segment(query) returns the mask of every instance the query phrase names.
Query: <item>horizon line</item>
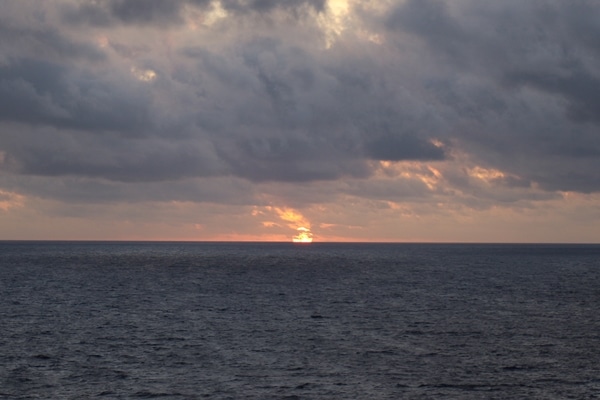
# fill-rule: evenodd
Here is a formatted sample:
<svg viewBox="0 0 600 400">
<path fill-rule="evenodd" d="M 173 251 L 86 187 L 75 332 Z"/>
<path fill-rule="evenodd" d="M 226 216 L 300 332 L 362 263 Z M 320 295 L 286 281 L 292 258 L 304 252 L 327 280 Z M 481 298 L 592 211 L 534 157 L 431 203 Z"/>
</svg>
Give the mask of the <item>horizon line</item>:
<svg viewBox="0 0 600 400">
<path fill-rule="evenodd" d="M 359 241 L 355 240 L 345 241 L 323 241 L 303 242 L 303 243 L 288 241 L 248 240 L 181 240 L 147 239 L 47 239 L 0 239 L 0 243 L 15 242 L 38 242 L 57 243 L 61 242 L 92 243 L 195 243 L 232 244 L 236 243 L 257 244 L 290 244 L 300 246 L 306 246 L 324 244 L 437 244 L 460 245 L 470 244 L 473 245 L 600 245 L 600 242 L 520 242 L 486 241 Z"/>
</svg>

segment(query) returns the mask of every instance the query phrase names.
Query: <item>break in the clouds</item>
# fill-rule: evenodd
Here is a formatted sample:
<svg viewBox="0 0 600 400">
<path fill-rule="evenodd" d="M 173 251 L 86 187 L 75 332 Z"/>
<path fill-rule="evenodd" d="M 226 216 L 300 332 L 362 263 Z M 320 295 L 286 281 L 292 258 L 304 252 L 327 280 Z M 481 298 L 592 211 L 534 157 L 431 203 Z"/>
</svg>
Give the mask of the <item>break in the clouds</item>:
<svg viewBox="0 0 600 400">
<path fill-rule="evenodd" d="M 172 0 L 41 1 L 13 0 L 0 2 L 0 218 L 5 218 L 1 237 L 34 237 L 39 224 L 72 226 L 56 236 L 110 237 L 259 239 L 291 237 L 299 226 L 291 226 L 275 210 L 290 209 L 310 223 L 316 240 L 597 240 L 598 230 L 574 227 L 598 217 L 600 205 L 595 201 L 600 190 L 600 24 L 600 6 L 594 1 L 369 0 Z M 558 227 L 570 226 L 581 235 L 535 232 L 545 224 Z M 97 232 L 83 229 L 85 220 L 100 224 Z M 523 225 L 531 236 L 519 237 Z M 130 229 L 118 224 L 130 219 Z"/>
</svg>

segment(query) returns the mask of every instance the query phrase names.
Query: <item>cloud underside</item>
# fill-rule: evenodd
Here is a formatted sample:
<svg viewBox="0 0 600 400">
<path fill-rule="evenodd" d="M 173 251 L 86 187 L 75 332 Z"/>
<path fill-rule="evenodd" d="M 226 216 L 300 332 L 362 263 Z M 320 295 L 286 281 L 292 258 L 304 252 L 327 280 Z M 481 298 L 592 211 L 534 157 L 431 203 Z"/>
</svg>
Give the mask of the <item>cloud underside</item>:
<svg viewBox="0 0 600 400">
<path fill-rule="evenodd" d="M 421 0 L 378 2 L 308 0 L 198 0 L 194 1 L 114 0 L 99 2 L 13 0 L 0 3 L 0 190 L 68 202 L 189 201 L 253 205 L 274 198 L 300 206 L 347 196 L 382 201 L 457 201 L 472 208 L 556 198 L 558 192 L 600 192 L 600 85 L 599 64 L 600 10 L 590 1 L 504 1 L 500 2 Z M 291 186 L 311 195 L 292 193 Z"/>
</svg>

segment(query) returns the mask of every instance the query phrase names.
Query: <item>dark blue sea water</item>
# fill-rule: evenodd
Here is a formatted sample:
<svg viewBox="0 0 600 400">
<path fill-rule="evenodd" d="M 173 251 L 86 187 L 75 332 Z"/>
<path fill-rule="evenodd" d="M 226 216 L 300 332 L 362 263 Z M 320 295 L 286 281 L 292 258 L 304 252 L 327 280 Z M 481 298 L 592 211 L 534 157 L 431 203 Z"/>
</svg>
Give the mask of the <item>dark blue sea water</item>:
<svg viewBox="0 0 600 400">
<path fill-rule="evenodd" d="M 132 399 L 139 398 L 190 399 L 600 399 L 600 246 L 574 245 L 314 244 L 310 245 L 239 243 L 112 243 L 0 242 L 0 399 Z"/>
</svg>

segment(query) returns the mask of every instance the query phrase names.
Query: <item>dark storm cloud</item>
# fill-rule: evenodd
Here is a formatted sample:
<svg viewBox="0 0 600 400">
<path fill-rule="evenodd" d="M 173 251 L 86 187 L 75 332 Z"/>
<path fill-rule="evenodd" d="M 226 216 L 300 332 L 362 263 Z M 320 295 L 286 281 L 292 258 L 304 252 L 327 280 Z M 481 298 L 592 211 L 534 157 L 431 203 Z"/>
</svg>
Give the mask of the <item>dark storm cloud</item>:
<svg viewBox="0 0 600 400">
<path fill-rule="evenodd" d="M 439 160 L 445 157 L 444 151 L 429 142 L 429 135 L 422 133 L 428 124 L 419 125 L 419 114 L 410 115 L 410 105 L 406 104 L 407 111 L 397 110 L 385 89 L 372 82 L 369 71 L 371 60 L 364 65 L 348 66 L 345 57 L 323 66 L 313 55 L 297 45 L 291 45 L 276 39 L 263 38 L 240 43 L 234 48 L 217 54 L 201 49 L 188 48 L 183 51 L 183 55 L 198 62 L 197 72 L 206 76 L 205 80 L 211 83 L 212 103 L 228 105 L 225 111 L 211 109 L 209 113 L 198 113 L 199 123 L 204 127 L 219 134 L 211 135 L 221 156 L 230 166 L 234 174 L 256 181 L 306 181 L 338 178 L 343 176 L 366 177 L 370 172 L 364 160 Z M 234 119 L 233 126 L 222 122 Z M 231 93 L 237 93 L 239 97 L 230 98 Z"/>
<path fill-rule="evenodd" d="M 349 19 L 353 24 L 326 46 L 323 17 L 328 11 L 325 0 L 221 0 L 220 5 L 227 13 L 213 26 L 205 21 L 215 1 L 108 0 L 76 3 L 26 3 L 31 7 L 47 11 L 35 27 L 26 19 L 8 24 L 9 14 L 0 17 L 0 43 L 4 53 L 0 65 L 0 153 L 4 160 L 3 171 L 15 174 L 130 182 L 163 182 L 204 177 L 228 177 L 255 182 L 304 182 L 371 177 L 375 172 L 374 161 L 427 161 L 454 162 L 461 153 L 474 164 L 507 172 L 503 182 L 491 180 L 490 184 L 510 191 L 509 199 L 536 185 L 547 190 L 600 191 L 600 138 L 596 132 L 600 121 L 600 79 L 597 57 L 600 52 L 600 10 L 584 0 L 570 3 L 507 0 L 502 2 L 414 0 L 394 4 L 386 13 L 370 15 L 367 7 Z M 476 188 L 474 196 L 502 199 L 503 193 Z M 191 8 L 198 13 L 196 30 L 184 28 Z M 448 183 L 467 191 L 472 182 L 448 179 Z M 119 36 L 111 36 L 112 28 L 119 25 Z"/>
<path fill-rule="evenodd" d="M 85 71 L 54 62 L 24 58 L 0 67 L 0 120 L 36 124 L 46 124 L 57 127 L 90 130 L 112 130 L 137 135 L 149 126 L 151 120 L 146 103 L 147 95 L 142 86 L 115 82 L 107 82 Z"/>
<path fill-rule="evenodd" d="M 475 1 L 469 1 L 452 12 L 448 2 L 436 0 L 410 0 L 396 9 L 386 23 L 391 30 L 401 30 L 415 35 L 424 40 L 437 58 L 451 63 L 465 74 L 483 75 L 511 88 L 529 86 L 552 95 L 563 97 L 568 102 L 567 115 L 575 120 L 596 119 L 597 110 L 595 105 L 600 101 L 599 78 L 592 54 L 598 54 L 600 50 L 600 24 L 596 23 L 600 15 L 600 9 L 589 1 L 561 2 L 508 1 L 492 5 L 481 4 Z"/>
<path fill-rule="evenodd" d="M 80 131 L 58 130 L 43 128 L 34 130 L 26 129 L 21 126 L 2 129 L 5 133 L 0 142 L 0 147 L 7 151 L 4 169 L 26 175 L 45 176 L 74 176 L 100 178 L 118 182 L 157 182 L 192 177 L 211 176 L 219 173 L 220 162 L 212 157 L 209 144 L 198 141 L 171 141 L 159 138 L 128 138 L 112 133 L 89 133 Z"/>
<path fill-rule="evenodd" d="M 428 52 L 422 53 L 422 63 L 439 63 L 439 67 L 428 69 L 428 76 L 421 76 L 427 89 L 439 102 L 438 111 L 451 110 L 454 117 L 448 121 L 462 127 L 455 135 L 464 148 L 470 149 L 472 157 L 484 165 L 492 166 L 536 182 L 548 190 L 598 191 L 600 174 L 600 138 L 596 133 L 600 112 L 600 77 L 597 58 L 600 47 L 600 10 L 595 2 L 582 0 L 568 3 L 557 1 L 507 1 L 491 3 L 474 1 L 450 2 L 435 0 L 410 0 L 395 8 L 384 24 L 395 39 L 396 45 L 401 46 L 405 33 L 418 38 Z"/>
<path fill-rule="evenodd" d="M 115 17 L 120 21 L 127 23 L 160 23 L 179 22 L 180 15 L 181 1 L 141 0 L 112 0 L 108 2 L 108 9 L 111 15 Z"/>
<path fill-rule="evenodd" d="M 43 27 L 40 29 L 16 27 L 11 27 L 4 21 L 0 20 L 0 48 L 4 57 L 10 57 L 16 55 L 34 57 L 43 57 L 49 59 L 59 60 L 70 59 L 80 59 L 87 60 L 91 62 L 100 62 L 105 61 L 105 54 L 92 45 L 69 38 L 62 34 L 54 28 L 50 27 Z"/>
<path fill-rule="evenodd" d="M 542 91 L 562 97 L 567 102 L 566 115 L 575 122 L 587 122 L 600 123 L 600 77 L 596 77 L 592 75 L 588 71 L 582 70 L 578 67 L 573 67 L 566 75 L 548 72 L 528 71 L 521 71 L 510 73 L 505 76 L 505 80 L 509 85 L 526 86 Z"/>
<path fill-rule="evenodd" d="M 83 2 L 78 5 L 72 5 L 64 6 L 62 10 L 63 16 L 66 22 L 80 24 L 88 24 L 98 26 L 106 26 L 116 23 L 135 24 L 166 25 L 182 23 L 181 12 L 182 8 L 186 1 L 180 0 L 106 0 L 99 2 Z M 201 6 L 207 6 L 211 1 L 196 0 L 189 2 Z"/>
<path fill-rule="evenodd" d="M 410 32 L 425 38 L 430 45 L 437 50 L 460 60 L 460 52 L 461 48 L 467 45 L 471 38 L 461 27 L 457 22 L 449 16 L 446 3 L 438 0 L 408 0 L 407 2 L 396 9 L 389 18 L 386 23 L 389 28 L 394 30 L 398 29 Z"/>
<path fill-rule="evenodd" d="M 270 181 L 304 182 L 318 180 L 333 180 L 344 176 L 367 177 L 370 173 L 365 164 L 341 154 L 332 143 L 323 142 L 319 144 L 304 137 L 295 138 L 274 138 L 259 140 L 241 140 L 231 149 L 222 152 L 222 157 L 231 167 L 235 175 L 257 182 Z"/>
<path fill-rule="evenodd" d="M 63 7 L 62 14 L 65 22 L 79 24 L 87 24 L 97 26 L 108 26 L 116 23 L 150 25 L 170 25 L 182 23 L 182 11 L 185 5 L 191 5 L 207 11 L 216 4 L 220 4 L 227 11 L 244 14 L 249 12 L 266 13 L 276 9 L 282 9 L 294 12 L 304 7 L 318 11 L 323 11 L 327 0 L 194 0 L 106 0 L 101 2 L 84 2 L 78 5 L 68 5 Z"/>
<path fill-rule="evenodd" d="M 366 150 L 370 158 L 377 160 L 395 161 L 406 160 L 440 160 L 444 159 L 444 153 L 443 149 L 436 146 L 417 137 L 413 136 L 384 135 L 370 140 L 366 143 Z"/>
<path fill-rule="evenodd" d="M 438 160 L 444 158 L 444 152 L 429 142 L 431 135 L 422 133 L 428 127 L 419 125 L 419 111 L 411 105 L 408 96 L 400 99 L 372 76 L 379 74 L 383 80 L 393 77 L 393 72 L 382 70 L 371 58 L 341 53 L 330 59 L 320 59 L 314 48 L 298 40 L 247 31 L 251 35 L 237 43 L 227 43 L 212 51 L 204 47 L 190 47 L 177 53 L 184 57 L 171 59 L 173 73 L 161 69 L 162 55 L 145 43 L 128 43 L 126 38 L 105 44 L 104 62 L 119 67 L 108 72 L 94 64 L 79 61 L 80 54 L 64 54 L 60 60 L 40 53 L 38 57 L 16 55 L 0 68 L 0 121 L 23 124 L 17 133 L 12 133 L 0 141 L 14 172 L 33 175 L 90 177 L 129 182 L 174 180 L 194 176 L 233 175 L 257 182 L 270 181 L 304 182 L 371 175 L 368 160 Z M 178 23 L 185 2 L 115 1 L 81 3 L 75 8 L 63 8 L 60 12 L 83 23 L 103 25 L 117 22 L 161 26 Z M 263 12 L 278 9 L 289 11 L 305 7 L 319 11 L 325 6 L 323 1 L 226 1 L 221 6 L 236 13 Z M 136 79 L 131 63 L 135 60 L 158 71 L 157 81 L 145 82 Z M 208 2 L 197 1 L 195 5 L 208 7 Z M 28 125 L 39 127 L 29 131 L 21 128 Z M 388 85 L 398 85 L 393 79 Z"/>
</svg>

